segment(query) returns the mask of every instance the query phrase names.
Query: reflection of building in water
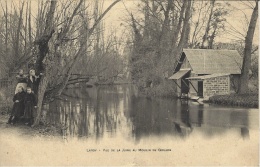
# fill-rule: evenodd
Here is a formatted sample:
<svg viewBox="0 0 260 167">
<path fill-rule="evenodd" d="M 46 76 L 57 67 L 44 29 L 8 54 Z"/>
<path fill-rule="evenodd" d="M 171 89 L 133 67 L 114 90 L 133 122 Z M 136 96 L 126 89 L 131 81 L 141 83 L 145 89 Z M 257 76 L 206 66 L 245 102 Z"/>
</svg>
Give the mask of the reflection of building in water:
<svg viewBox="0 0 260 167">
<path fill-rule="evenodd" d="M 50 104 L 50 112 L 48 113 L 50 122 L 56 124 L 60 123 L 67 127 L 67 133 L 71 136 L 86 137 L 89 139 L 94 139 L 118 137 L 135 140 L 138 143 L 142 137 L 170 135 L 171 136 L 186 137 L 192 134 L 196 131 L 200 131 L 204 136 L 211 136 L 223 134 L 230 131 L 229 127 L 234 127 L 241 137 L 247 138 L 249 136 L 248 124 L 248 113 L 241 110 L 229 108 L 200 105 L 195 105 L 188 101 L 182 102 L 179 100 L 174 99 L 156 98 L 156 99 L 137 96 L 131 93 L 131 89 L 121 86 L 98 86 L 100 87 L 90 88 L 70 89 L 65 92 L 62 99 L 66 98 L 68 100 L 57 100 Z"/>
<path fill-rule="evenodd" d="M 248 112 L 245 111 L 245 109 L 222 107 L 224 106 L 209 107 L 211 106 L 204 106 L 203 113 L 203 122 L 201 126 L 201 128 L 195 130 L 200 131 L 204 134 L 204 135 L 209 137 L 222 135 L 228 132 L 229 130 L 229 132 L 233 131 L 233 133 L 241 133 L 241 138 L 243 134 L 243 132 L 241 132 L 241 128 L 246 127 L 247 129 L 248 125 Z"/>
<path fill-rule="evenodd" d="M 180 100 L 180 104 L 176 106 L 181 106 L 177 108 L 176 107 L 177 111 L 176 116 L 174 120 L 173 121 L 175 130 L 181 137 L 185 137 L 191 133 L 192 129 L 190 122 L 189 111 L 189 107 L 187 102 L 189 102 L 186 100 Z"/>
<path fill-rule="evenodd" d="M 244 138 L 242 139 L 247 139 L 251 136 L 249 136 L 249 132 L 248 128 L 244 127 L 241 127 L 241 136 Z"/>
<path fill-rule="evenodd" d="M 190 111 L 188 103 L 181 103 L 180 99 L 179 101 L 174 100 L 164 99 L 149 99 L 137 97 L 132 97 L 131 106 L 132 107 L 130 112 L 133 123 L 133 127 L 132 129 L 134 138 L 137 142 L 143 137 L 154 135 L 158 136 L 162 135 L 169 134 L 176 136 L 185 137 L 189 135 L 192 131 L 193 127 L 192 126 L 192 120 L 199 124 L 200 124 L 202 120 L 201 115 L 196 111 Z M 193 117 L 196 113 L 200 116 Z M 198 120 L 194 120 L 195 117 Z M 189 114 L 192 113 L 194 114 Z"/>
</svg>

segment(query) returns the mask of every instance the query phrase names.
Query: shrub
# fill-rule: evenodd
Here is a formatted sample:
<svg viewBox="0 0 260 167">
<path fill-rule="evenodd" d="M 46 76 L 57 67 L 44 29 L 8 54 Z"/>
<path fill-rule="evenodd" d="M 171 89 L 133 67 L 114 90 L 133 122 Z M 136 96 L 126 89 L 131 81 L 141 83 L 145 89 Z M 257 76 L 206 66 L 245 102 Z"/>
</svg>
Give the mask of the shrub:
<svg viewBox="0 0 260 167">
<path fill-rule="evenodd" d="M 249 93 L 247 94 L 236 94 L 224 95 L 220 95 L 214 96 L 209 98 L 209 102 L 211 102 L 217 104 L 227 105 L 238 106 L 249 107 L 258 108 L 258 94 L 254 93 Z"/>
</svg>

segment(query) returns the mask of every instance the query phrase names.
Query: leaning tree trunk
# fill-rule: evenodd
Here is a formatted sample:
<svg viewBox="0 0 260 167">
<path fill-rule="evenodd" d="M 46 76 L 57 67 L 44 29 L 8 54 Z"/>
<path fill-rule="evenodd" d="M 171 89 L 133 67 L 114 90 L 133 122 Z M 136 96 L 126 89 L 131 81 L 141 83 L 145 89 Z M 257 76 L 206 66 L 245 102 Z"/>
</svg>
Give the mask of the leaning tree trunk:
<svg viewBox="0 0 260 167">
<path fill-rule="evenodd" d="M 41 113 L 42 106 L 44 99 L 49 97 L 45 97 L 46 92 L 50 77 L 52 72 L 52 68 L 55 64 L 56 63 L 51 61 L 51 56 L 48 52 L 49 48 L 48 43 L 52 36 L 54 32 L 53 27 L 54 14 L 56 6 L 57 1 L 55 0 L 56 1 L 51 1 L 51 3 L 49 11 L 47 15 L 46 22 L 46 26 L 44 32 L 45 35 L 43 36 L 38 40 L 36 42 L 39 46 L 39 56 L 36 63 L 36 70 L 39 72 L 43 72 L 44 74 L 39 84 L 38 94 L 37 113 L 37 117 L 36 115 L 33 127 L 34 126 L 39 124 Z M 57 95 L 60 95 L 63 89 L 65 88 L 71 74 L 72 70 L 80 56 L 81 55 L 82 55 L 83 48 L 84 47 L 80 48 L 75 57 L 69 69 L 67 74 L 64 78 L 63 80 L 64 82 L 59 86 Z M 116 0 L 106 9 L 94 23 L 92 27 L 87 32 L 87 40 L 89 36 L 89 35 L 93 33 L 96 27 L 106 14 L 114 5 L 120 1 L 121 0 Z M 73 18 L 76 14 L 79 8 L 83 1 L 84 0 L 80 0 L 80 1 L 77 6 L 74 10 L 71 17 L 70 17 L 68 21 L 68 25 L 63 32 L 64 37 L 65 36 L 69 29 L 69 27 L 72 22 Z M 46 60 L 44 64 L 43 62 L 44 58 Z M 54 54 L 56 53 L 56 47 Z M 85 42 L 87 41 L 86 39 Z"/>
<path fill-rule="evenodd" d="M 253 11 L 249 25 L 249 26 L 245 40 L 245 44 L 243 62 L 241 74 L 239 85 L 238 93 L 241 94 L 247 93 L 249 90 L 248 86 L 249 76 L 249 72 L 251 64 L 251 55 L 252 45 L 254 34 L 255 29 L 258 17 L 258 2 L 256 2 L 256 5 Z"/>
<path fill-rule="evenodd" d="M 46 61 L 44 66 L 43 61 L 43 59 L 46 58 L 47 55 L 49 50 L 48 44 L 54 32 L 53 27 L 54 14 L 57 2 L 58 1 L 51 1 L 51 3 L 49 11 L 47 15 L 45 28 L 44 33 L 44 34 L 40 39 L 35 42 L 39 47 L 39 51 L 38 58 L 37 58 L 35 70 L 38 72 L 41 72 L 45 74 L 41 77 L 41 79 L 38 86 L 37 84 L 38 89 L 37 96 L 37 114 L 35 118 L 34 125 L 36 125 L 40 122 L 39 121 L 41 113 L 42 105 L 44 97 L 45 91 L 46 91 L 49 80 L 49 76 L 51 71 L 51 63 L 50 61 Z"/>
</svg>

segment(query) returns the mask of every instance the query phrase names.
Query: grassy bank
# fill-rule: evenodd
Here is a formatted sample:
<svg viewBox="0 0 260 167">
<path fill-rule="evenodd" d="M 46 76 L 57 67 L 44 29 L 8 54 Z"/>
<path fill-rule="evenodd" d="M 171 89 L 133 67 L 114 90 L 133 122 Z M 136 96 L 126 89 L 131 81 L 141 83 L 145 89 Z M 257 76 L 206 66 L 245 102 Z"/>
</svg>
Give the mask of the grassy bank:
<svg viewBox="0 0 260 167">
<path fill-rule="evenodd" d="M 258 108 L 258 103 L 259 105 L 258 98 L 258 94 L 256 93 L 250 93 L 248 94 L 238 94 L 224 95 L 220 95 L 214 96 L 209 98 L 209 102 L 211 103 L 225 105 L 240 106 L 247 107 Z"/>
</svg>

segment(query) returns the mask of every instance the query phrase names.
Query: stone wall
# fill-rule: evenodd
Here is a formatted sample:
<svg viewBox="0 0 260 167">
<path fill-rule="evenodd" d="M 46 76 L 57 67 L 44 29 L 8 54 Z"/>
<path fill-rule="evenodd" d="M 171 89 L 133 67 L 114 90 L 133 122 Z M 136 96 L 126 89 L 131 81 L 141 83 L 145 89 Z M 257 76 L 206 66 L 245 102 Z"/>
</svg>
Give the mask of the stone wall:
<svg viewBox="0 0 260 167">
<path fill-rule="evenodd" d="M 220 76 L 222 77 L 217 77 L 213 78 L 205 79 L 203 83 L 203 96 L 205 97 L 209 97 L 215 95 L 222 95 L 229 94 L 230 92 L 230 77 L 228 76 Z"/>
</svg>

